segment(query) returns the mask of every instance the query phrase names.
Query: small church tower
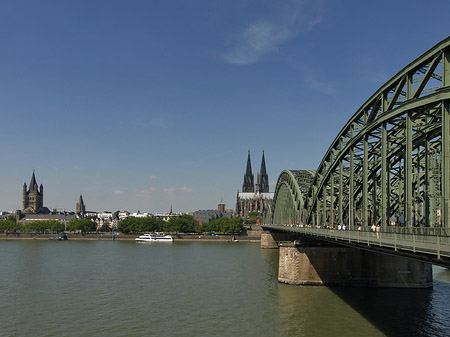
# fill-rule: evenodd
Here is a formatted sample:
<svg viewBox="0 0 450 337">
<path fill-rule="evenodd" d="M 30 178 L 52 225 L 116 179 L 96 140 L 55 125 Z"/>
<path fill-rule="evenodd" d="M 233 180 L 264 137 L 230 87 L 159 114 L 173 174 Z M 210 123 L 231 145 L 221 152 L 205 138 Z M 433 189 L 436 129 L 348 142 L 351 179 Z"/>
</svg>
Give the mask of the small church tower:
<svg viewBox="0 0 450 337">
<path fill-rule="evenodd" d="M 86 208 L 84 203 L 82 195 L 80 193 L 80 197 L 78 203 L 76 205 L 76 213 L 82 217 L 84 217 L 85 211 L 86 213 Z"/>
</svg>

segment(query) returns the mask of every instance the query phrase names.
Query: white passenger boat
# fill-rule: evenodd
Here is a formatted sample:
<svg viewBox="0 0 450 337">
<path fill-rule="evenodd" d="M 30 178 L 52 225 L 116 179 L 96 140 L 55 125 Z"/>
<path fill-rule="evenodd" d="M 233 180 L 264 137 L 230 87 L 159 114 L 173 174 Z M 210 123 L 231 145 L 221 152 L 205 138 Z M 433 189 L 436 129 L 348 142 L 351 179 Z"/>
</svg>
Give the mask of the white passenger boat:
<svg viewBox="0 0 450 337">
<path fill-rule="evenodd" d="M 135 239 L 136 242 L 173 242 L 173 237 L 169 235 L 165 235 L 161 233 L 149 233 L 151 234 L 146 234 L 142 235 Z"/>
</svg>

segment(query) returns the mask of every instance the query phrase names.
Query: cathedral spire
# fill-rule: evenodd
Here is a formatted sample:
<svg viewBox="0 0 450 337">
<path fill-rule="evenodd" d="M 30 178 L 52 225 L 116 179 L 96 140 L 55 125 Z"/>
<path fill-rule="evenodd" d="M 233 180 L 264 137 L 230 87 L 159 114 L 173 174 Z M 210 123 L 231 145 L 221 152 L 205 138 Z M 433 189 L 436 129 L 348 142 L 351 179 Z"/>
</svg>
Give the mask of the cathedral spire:
<svg viewBox="0 0 450 337">
<path fill-rule="evenodd" d="M 254 192 L 254 178 L 251 167 L 250 150 L 248 152 L 248 157 L 247 161 L 246 172 L 244 176 L 244 180 L 243 187 L 242 191 L 245 193 L 252 192 Z"/>
<path fill-rule="evenodd" d="M 268 176 L 266 170 L 265 158 L 264 153 L 264 149 L 263 152 L 261 164 L 261 167 L 259 175 L 259 191 L 262 193 L 268 193 L 269 191 L 269 185 Z"/>
<path fill-rule="evenodd" d="M 263 151 L 262 157 L 261 168 L 260 172 L 261 176 L 267 175 L 266 174 L 266 167 L 265 162 L 264 149 Z"/>
<path fill-rule="evenodd" d="M 252 175 L 251 161 L 250 154 L 250 149 L 248 152 L 248 156 L 246 170 L 246 175 Z"/>
</svg>

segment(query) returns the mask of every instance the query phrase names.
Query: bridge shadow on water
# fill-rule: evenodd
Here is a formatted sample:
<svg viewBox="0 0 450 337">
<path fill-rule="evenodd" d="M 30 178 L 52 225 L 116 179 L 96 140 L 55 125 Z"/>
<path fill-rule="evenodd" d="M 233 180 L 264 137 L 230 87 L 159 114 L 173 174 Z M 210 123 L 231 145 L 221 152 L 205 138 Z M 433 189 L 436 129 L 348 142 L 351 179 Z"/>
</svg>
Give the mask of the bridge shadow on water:
<svg viewBox="0 0 450 337">
<path fill-rule="evenodd" d="M 280 325 L 285 326 L 287 330 L 283 331 L 282 335 L 291 336 L 297 335 L 306 336 L 377 336 L 400 337 L 443 337 L 450 336 L 450 271 L 442 269 L 435 276 L 434 287 L 425 289 L 391 288 L 359 287 L 331 286 L 296 286 L 279 283 L 278 302 Z M 297 321 L 296 326 L 292 326 L 291 321 Z"/>
<path fill-rule="evenodd" d="M 326 336 L 377 336 L 400 337 L 450 337 L 450 269 L 433 266 L 433 287 L 424 289 L 408 288 L 387 288 L 365 287 L 335 286 L 298 286 L 279 283 L 276 292 L 278 297 L 276 315 L 281 336 L 291 336 L 317 337 Z M 265 253 L 268 261 L 268 279 L 277 279 L 278 275 L 279 253 L 275 251 Z"/>
<path fill-rule="evenodd" d="M 440 276 L 435 272 L 435 279 L 433 288 L 421 289 L 394 288 L 350 287 L 329 287 L 330 290 L 349 305 L 378 329 L 387 336 L 423 337 L 434 336 L 450 336 L 450 328 L 449 317 L 450 312 L 448 304 L 450 300 L 450 270 L 440 271 Z"/>
<path fill-rule="evenodd" d="M 387 336 L 423 337 L 428 336 L 433 329 L 430 319 L 431 305 L 433 291 L 430 289 L 403 289 L 381 288 L 371 288 L 365 287 L 356 289 L 344 287 L 330 287 L 329 289 L 343 300 L 366 319 Z"/>
</svg>

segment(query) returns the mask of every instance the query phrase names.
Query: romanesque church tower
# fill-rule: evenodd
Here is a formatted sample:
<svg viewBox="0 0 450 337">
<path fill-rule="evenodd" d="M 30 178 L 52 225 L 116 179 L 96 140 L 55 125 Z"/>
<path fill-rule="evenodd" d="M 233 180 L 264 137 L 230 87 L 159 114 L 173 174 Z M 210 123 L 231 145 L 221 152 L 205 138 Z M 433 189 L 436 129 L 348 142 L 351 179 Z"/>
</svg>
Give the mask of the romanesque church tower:
<svg viewBox="0 0 450 337">
<path fill-rule="evenodd" d="M 43 185 L 41 184 L 39 188 L 36 181 L 34 172 L 33 172 L 28 191 L 26 183 L 24 183 L 23 188 L 23 214 L 30 214 L 49 213 L 48 209 L 43 206 Z"/>
</svg>

